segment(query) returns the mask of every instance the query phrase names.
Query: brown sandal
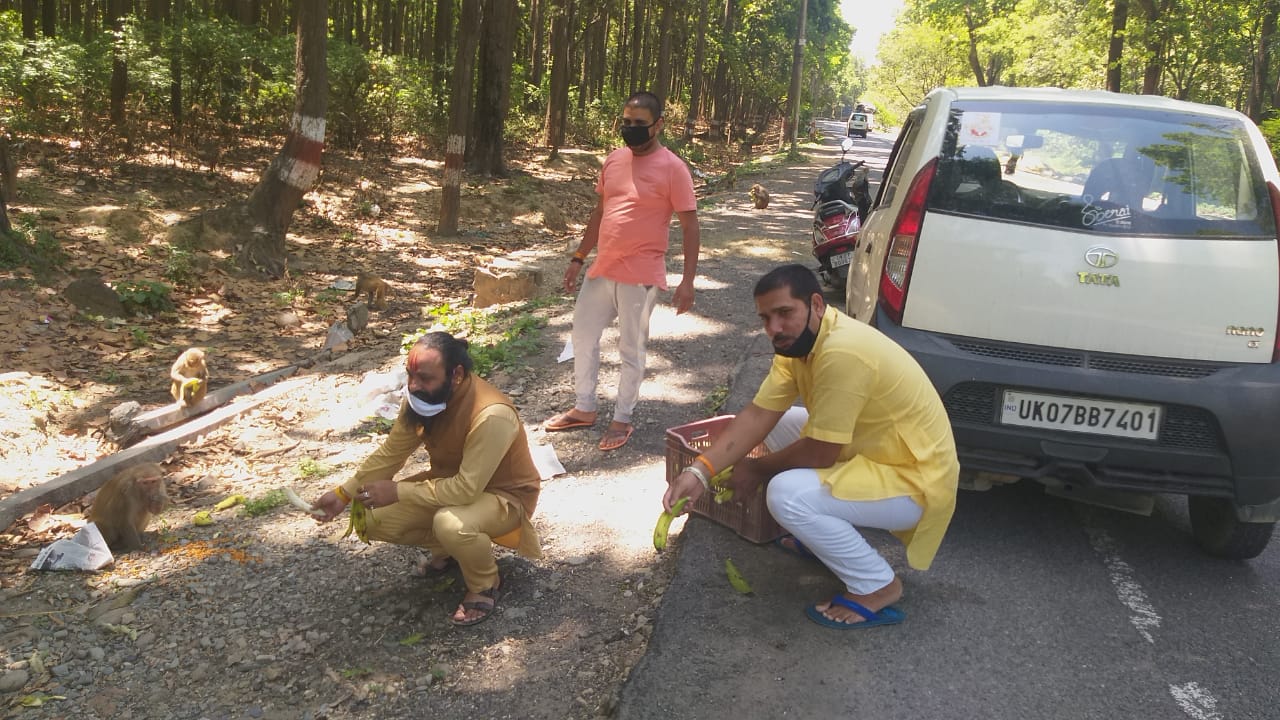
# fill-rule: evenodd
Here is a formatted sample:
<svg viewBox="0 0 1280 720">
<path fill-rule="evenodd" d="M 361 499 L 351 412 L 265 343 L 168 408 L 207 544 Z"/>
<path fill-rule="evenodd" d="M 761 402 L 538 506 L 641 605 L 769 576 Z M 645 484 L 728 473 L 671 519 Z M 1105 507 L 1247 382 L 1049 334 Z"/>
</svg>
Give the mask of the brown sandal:
<svg viewBox="0 0 1280 720">
<path fill-rule="evenodd" d="M 579 428 L 592 427 L 596 422 L 595 418 L 589 421 L 571 415 L 571 411 L 567 411 L 551 417 L 543 424 L 543 429 L 548 432 L 557 432 Z"/>
<path fill-rule="evenodd" d="M 461 602 L 460 607 L 464 610 L 478 611 L 482 614 L 470 619 L 458 620 L 450 614 L 449 621 L 456 626 L 469 626 L 477 624 L 489 618 L 495 611 L 501 592 L 501 580 L 499 576 L 499 583 L 493 587 L 478 593 L 476 593 L 490 599 L 488 603 L 478 600 Z"/>
</svg>

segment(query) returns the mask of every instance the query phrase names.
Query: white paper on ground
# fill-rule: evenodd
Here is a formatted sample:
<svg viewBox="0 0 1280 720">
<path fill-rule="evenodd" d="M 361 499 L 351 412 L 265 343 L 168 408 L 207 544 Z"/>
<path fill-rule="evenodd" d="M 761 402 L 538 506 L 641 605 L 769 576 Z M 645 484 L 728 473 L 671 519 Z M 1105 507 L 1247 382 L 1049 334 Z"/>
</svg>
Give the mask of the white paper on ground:
<svg viewBox="0 0 1280 720">
<path fill-rule="evenodd" d="M 568 339 L 561 353 L 557 359 L 557 362 L 564 362 L 573 359 L 574 355 L 574 352 L 571 339 Z"/>
<path fill-rule="evenodd" d="M 530 444 L 530 451 L 533 461 L 541 479 L 545 481 L 559 474 L 563 474 L 567 471 L 560 462 L 553 446 L 546 444 Z"/>
<path fill-rule="evenodd" d="M 39 570 L 97 570 L 114 562 L 114 557 L 95 523 L 89 522 L 70 539 L 60 539 L 41 550 L 30 567 Z"/>
<path fill-rule="evenodd" d="M 357 389 L 361 411 L 366 416 L 377 416 L 384 419 L 394 420 L 398 414 L 407 378 L 407 370 L 402 366 L 390 372 L 366 374 Z"/>
</svg>

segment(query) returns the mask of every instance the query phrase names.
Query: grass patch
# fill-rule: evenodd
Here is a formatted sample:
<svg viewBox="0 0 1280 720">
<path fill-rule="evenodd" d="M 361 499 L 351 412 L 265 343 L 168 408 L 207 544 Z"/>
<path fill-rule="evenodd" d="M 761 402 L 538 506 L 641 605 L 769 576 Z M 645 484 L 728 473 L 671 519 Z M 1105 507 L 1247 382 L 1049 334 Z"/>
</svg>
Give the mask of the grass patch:
<svg viewBox="0 0 1280 720">
<path fill-rule="evenodd" d="M 486 377 L 495 370 L 514 366 L 523 358 L 541 349 L 541 331 L 546 325 L 545 319 L 533 314 L 534 310 L 558 303 L 559 299 L 535 299 L 518 305 L 498 309 L 456 308 L 448 303 L 428 309 L 428 315 L 435 318 L 438 327 L 457 337 L 466 337 L 475 372 L 482 377 Z M 403 337 L 402 349 L 406 351 L 429 330 L 420 329 Z"/>
<path fill-rule="evenodd" d="M 247 500 L 244 502 L 242 513 L 249 517 L 258 517 L 266 514 L 288 502 L 283 490 L 275 489 L 268 492 L 261 496 Z"/>
<path fill-rule="evenodd" d="M 306 458 L 299 463 L 298 470 L 300 478 L 317 478 L 326 476 L 332 474 L 337 469 L 332 466 L 312 458 Z"/>
</svg>

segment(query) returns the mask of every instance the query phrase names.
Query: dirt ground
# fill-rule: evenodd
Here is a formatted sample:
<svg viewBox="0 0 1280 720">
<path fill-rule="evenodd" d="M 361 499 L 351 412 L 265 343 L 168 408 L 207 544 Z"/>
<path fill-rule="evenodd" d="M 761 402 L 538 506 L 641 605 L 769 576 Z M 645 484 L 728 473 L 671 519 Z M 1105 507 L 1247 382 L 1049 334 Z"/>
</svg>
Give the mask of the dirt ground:
<svg viewBox="0 0 1280 720">
<path fill-rule="evenodd" d="M 539 423 L 572 402 L 571 363 L 556 362 L 570 329 L 572 303 L 555 289 L 590 208 L 599 154 L 569 151 L 555 164 L 533 154 L 521 158 L 511 179 L 464 190 L 461 237 L 432 238 L 441 164 L 419 158 L 328 156 L 320 190 L 309 195 L 289 238 L 291 274 L 278 282 L 247 279 L 220 270 L 220 259 L 167 244 L 165 229 L 202 207 L 246 195 L 265 156 L 249 153 L 214 168 L 171 155 L 108 167 L 80 165 L 71 149 L 47 146 L 27 156 L 11 218 L 36 224 L 61 242 L 67 261 L 51 278 L 13 272 L 0 275 L 0 308 L 10 320 L 0 362 L 0 500 L 117 450 L 103 433 L 108 410 L 127 399 L 155 408 L 168 402 L 165 369 L 181 349 L 196 344 L 210 351 L 213 388 L 314 355 L 351 298 L 331 286 L 365 268 L 392 282 L 393 299 L 344 356 L 305 371 L 305 386 L 183 446 L 165 461 L 173 505 L 156 522 L 148 547 L 97 573 L 43 573 L 26 569 L 42 546 L 73 533 L 86 501 L 39 509 L 0 533 L 0 716 L 79 718 L 317 718 L 394 717 L 587 718 L 611 714 L 628 671 L 646 649 L 650 623 L 671 574 L 671 554 L 655 554 L 650 541 L 664 483 L 665 429 L 715 413 L 757 325 L 750 302 L 750 282 L 777 262 L 807 261 L 811 177 L 831 156 L 810 148 L 811 162 L 790 168 L 766 162 L 725 185 L 700 187 L 704 248 L 694 312 L 677 317 L 668 304 L 654 312 L 646 381 L 631 443 L 613 454 L 596 449 L 617 383 L 614 339 L 606 333 L 600 421 L 594 429 L 547 435 Z M 543 270 L 543 297 L 522 309 L 540 322 L 539 343 L 489 377 L 516 401 L 533 443 L 553 449 L 567 472 L 546 481 L 535 520 L 545 544 L 542 561 L 500 554 L 505 591 L 494 618 L 473 628 L 455 628 L 444 620 L 463 594 L 459 575 L 423 580 L 408 574 L 419 554 L 410 548 L 338 539 L 340 523 L 321 526 L 285 506 L 251 516 L 240 507 L 214 513 L 214 525 L 195 526 L 192 517 L 235 492 L 257 501 L 284 485 L 312 498 L 348 476 L 381 439 L 359 390 L 362 379 L 401 367 L 401 337 L 435 322 L 428 309 L 468 305 L 474 268 L 490 255 L 512 255 Z M 58 293 L 70 278 L 92 267 L 108 282 L 160 280 L 174 284 L 175 311 L 116 320 L 81 318 Z M 746 189 L 758 180 L 774 194 L 768 210 L 753 210 Z M 668 268 L 674 280 L 681 270 L 677 229 Z"/>
</svg>

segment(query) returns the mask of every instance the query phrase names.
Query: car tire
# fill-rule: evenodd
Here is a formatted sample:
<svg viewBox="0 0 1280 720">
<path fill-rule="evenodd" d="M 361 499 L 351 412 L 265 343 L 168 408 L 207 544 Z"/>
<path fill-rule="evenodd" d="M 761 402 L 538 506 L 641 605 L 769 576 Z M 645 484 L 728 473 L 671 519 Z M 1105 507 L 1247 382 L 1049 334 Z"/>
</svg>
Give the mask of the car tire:
<svg viewBox="0 0 1280 720">
<path fill-rule="evenodd" d="M 1187 499 L 1193 535 L 1202 549 L 1209 554 L 1217 557 L 1240 560 L 1254 558 L 1261 554 L 1270 542 L 1276 522 L 1245 522 L 1238 519 L 1234 506 L 1229 499 L 1192 496 Z"/>
</svg>

